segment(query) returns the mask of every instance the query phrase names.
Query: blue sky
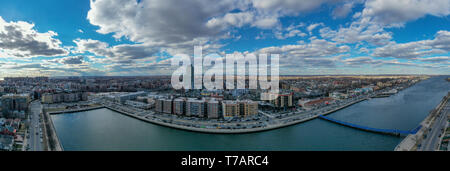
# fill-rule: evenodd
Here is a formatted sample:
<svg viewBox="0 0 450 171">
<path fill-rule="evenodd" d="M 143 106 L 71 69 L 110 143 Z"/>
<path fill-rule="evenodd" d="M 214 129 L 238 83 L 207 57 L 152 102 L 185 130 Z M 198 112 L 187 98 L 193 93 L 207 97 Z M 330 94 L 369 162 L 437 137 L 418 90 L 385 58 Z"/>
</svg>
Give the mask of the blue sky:
<svg viewBox="0 0 450 171">
<path fill-rule="evenodd" d="M 27 1 L 23 0 L 0 0 L 0 77 L 11 76 L 124 75 L 170 75 L 175 68 L 170 66 L 170 58 L 177 53 L 193 54 L 194 46 L 202 45 L 205 53 L 217 53 L 221 55 L 231 53 L 280 54 L 280 73 L 285 75 L 358 74 L 450 74 L 450 0 L 352 0 L 198 0 L 186 1 L 164 0 L 66 0 L 62 1 L 54 0 Z"/>
</svg>

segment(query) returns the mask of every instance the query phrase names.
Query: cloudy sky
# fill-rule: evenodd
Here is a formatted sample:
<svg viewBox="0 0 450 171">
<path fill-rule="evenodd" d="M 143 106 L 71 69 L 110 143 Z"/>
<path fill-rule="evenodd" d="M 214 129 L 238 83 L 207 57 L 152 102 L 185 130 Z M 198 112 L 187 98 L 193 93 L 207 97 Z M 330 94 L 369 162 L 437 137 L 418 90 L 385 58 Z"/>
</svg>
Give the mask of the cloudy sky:
<svg viewBox="0 0 450 171">
<path fill-rule="evenodd" d="M 450 74 L 450 0 L 444 0 L 262 0 L 90 0 L 41 0 L 37 1 L 23 0 L 0 0 L 0 77 L 11 76 L 44 76 L 139 75 L 169 75 L 177 68 L 170 67 L 170 59 L 174 54 L 183 53 L 193 55 L 194 46 L 203 46 L 203 54 L 216 53 L 220 55 L 232 53 L 273 53 L 280 54 L 280 73 L 284 75 L 299 74 L 305 75 L 318 74 Z"/>
</svg>

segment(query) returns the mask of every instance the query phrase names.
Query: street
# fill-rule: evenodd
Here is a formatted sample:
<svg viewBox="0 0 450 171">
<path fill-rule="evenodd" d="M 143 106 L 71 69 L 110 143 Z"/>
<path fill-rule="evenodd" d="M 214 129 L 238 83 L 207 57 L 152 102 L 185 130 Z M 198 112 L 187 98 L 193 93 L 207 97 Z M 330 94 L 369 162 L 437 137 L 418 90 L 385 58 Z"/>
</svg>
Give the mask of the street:
<svg viewBox="0 0 450 171">
<path fill-rule="evenodd" d="M 443 130 L 445 127 L 447 121 L 447 117 L 449 113 L 449 109 L 450 103 L 447 102 L 439 113 L 438 117 L 432 127 L 427 136 L 422 143 L 421 151 L 435 151 L 438 147 L 437 148 L 440 138 L 441 135 L 442 137 Z"/>
<path fill-rule="evenodd" d="M 40 122 L 40 114 L 42 110 L 42 107 L 40 102 L 39 101 L 35 101 L 30 104 L 31 105 L 30 109 L 31 109 L 30 113 L 31 121 L 30 119 L 29 134 L 28 141 L 29 151 L 43 151 L 42 139 L 43 133 L 42 135 L 42 130 Z"/>
</svg>

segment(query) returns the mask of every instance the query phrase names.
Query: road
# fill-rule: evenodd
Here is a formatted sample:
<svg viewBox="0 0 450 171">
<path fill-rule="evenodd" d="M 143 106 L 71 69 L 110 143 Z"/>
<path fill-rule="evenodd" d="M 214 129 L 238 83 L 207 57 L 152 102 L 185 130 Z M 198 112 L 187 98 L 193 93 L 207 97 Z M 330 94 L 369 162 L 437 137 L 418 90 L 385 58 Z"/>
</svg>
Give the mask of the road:
<svg viewBox="0 0 450 171">
<path fill-rule="evenodd" d="M 30 104 L 32 106 L 30 107 L 31 111 L 30 110 L 31 119 L 29 129 L 29 140 L 28 138 L 29 151 L 43 151 L 42 138 L 42 131 L 41 127 L 40 120 L 42 108 L 41 104 L 39 101 L 35 101 Z"/>
<path fill-rule="evenodd" d="M 442 136 L 442 130 L 446 128 L 445 127 L 447 122 L 447 117 L 449 113 L 449 108 L 450 104 L 448 101 L 444 106 L 439 112 L 439 114 L 435 121 L 435 122 L 428 133 L 426 138 L 424 139 L 422 143 L 422 147 L 419 149 L 422 151 L 435 151 L 438 147 L 439 142 L 440 140 L 440 136 Z"/>
</svg>

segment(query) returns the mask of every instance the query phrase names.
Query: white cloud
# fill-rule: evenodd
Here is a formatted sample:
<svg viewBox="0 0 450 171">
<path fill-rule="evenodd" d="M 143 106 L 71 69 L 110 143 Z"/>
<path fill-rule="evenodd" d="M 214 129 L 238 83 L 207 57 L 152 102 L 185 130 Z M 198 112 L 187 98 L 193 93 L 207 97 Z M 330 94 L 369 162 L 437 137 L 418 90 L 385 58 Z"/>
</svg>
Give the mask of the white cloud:
<svg viewBox="0 0 450 171">
<path fill-rule="evenodd" d="M 390 42 L 392 38 L 392 33 L 385 31 L 383 26 L 375 22 L 369 20 L 365 18 L 360 17 L 355 21 L 351 23 L 349 27 L 342 27 L 337 30 L 333 30 L 328 27 L 326 27 L 319 30 L 321 37 L 325 38 L 330 39 L 339 43 L 360 43 L 363 41 L 370 43 L 374 45 L 384 45 Z"/>
<path fill-rule="evenodd" d="M 296 0 L 252 0 L 254 8 L 255 8 L 265 13 L 272 14 L 270 15 L 287 16 L 285 15 L 293 16 L 297 15 L 301 13 L 305 13 L 313 11 L 313 10 L 318 8 L 322 5 L 328 3 L 336 3 L 340 1 L 341 0 L 300 0 L 302 1 Z"/>
<path fill-rule="evenodd" d="M 159 1 L 161 0 L 143 0 L 139 2 L 126 0 L 97 0 L 91 2 L 91 8 L 87 17 L 91 24 L 99 26 L 98 32 L 104 34 L 113 33 L 115 38 L 125 37 L 135 42 L 146 43 L 156 45 L 161 45 L 169 43 L 182 43 L 191 41 L 197 38 L 205 38 L 220 35 L 222 30 L 211 28 L 214 23 L 207 25 L 209 19 L 223 15 L 234 9 L 244 8 L 239 1 L 229 0 L 210 0 L 206 1 L 198 0 L 187 1 L 169 0 Z M 240 17 L 230 14 L 226 19 L 229 24 L 239 24 L 237 18 Z"/>
<path fill-rule="evenodd" d="M 34 29 L 34 24 L 22 21 L 14 22 L 6 22 L 0 15 L 0 57 L 23 57 L 27 58 L 31 57 L 44 56 L 50 57 L 51 56 L 60 56 L 69 54 L 66 50 L 61 47 L 61 41 L 55 38 L 58 34 L 52 31 L 41 33 Z"/>
<path fill-rule="evenodd" d="M 139 1 L 119 0 L 91 0 L 91 8 L 88 13 L 88 19 L 91 24 L 101 27 L 97 32 L 104 34 L 112 33 L 115 38 L 126 38 L 137 43 L 144 43 L 152 46 L 166 48 L 175 48 L 179 44 L 184 45 L 190 42 L 192 47 L 198 40 L 215 41 L 218 39 L 225 38 L 230 28 L 247 26 L 256 27 L 264 29 L 270 29 L 280 26 L 279 18 L 288 15 L 290 16 L 313 11 L 323 5 L 329 3 L 333 4 L 340 1 L 324 0 L 305 0 L 301 1 L 293 0 L 194 0 L 187 1 L 171 0 L 158 1 L 160 0 L 143 0 Z M 168 44 L 172 44 L 172 47 L 164 47 Z"/>
<path fill-rule="evenodd" d="M 350 3 L 345 3 L 344 5 L 336 7 L 333 11 L 332 14 L 333 18 L 343 18 L 347 17 L 347 16 L 351 11 L 352 13 L 353 6 L 354 8 L 354 3 L 352 2 L 348 2 Z"/>
<path fill-rule="evenodd" d="M 307 29 L 311 36 L 313 30 L 319 27 L 320 26 L 324 26 L 324 24 L 322 23 L 316 23 L 309 25 L 307 28 Z"/>
<path fill-rule="evenodd" d="M 360 53 L 369 53 L 369 49 L 364 47 L 363 47 L 359 49 Z"/>
<path fill-rule="evenodd" d="M 450 57 L 448 56 L 438 56 L 434 57 L 420 58 L 417 59 L 424 62 L 439 63 L 450 64 Z"/>
<path fill-rule="evenodd" d="M 68 57 L 58 58 L 51 60 L 49 60 L 49 62 L 53 62 L 62 64 L 71 65 L 77 65 L 86 64 L 84 58 L 86 57 L 82 56 L 70 56 Z"/>
<path fill-rule="evenodd" d="M 254 54 L 259 54 L 264 53 L 269 55 L 274 54 L 280 54 L 280 67 L 283 67 L 285 69 L 305 69 L 308 67 L 325 67 L 329 68 L 335 67 L 335 63 L 339 60 L 341 54 L 348 52 L 351 48 L 345 45 L 340 46 L 335 43 L 331 42 L 321 39 L 311 38 L 309 43 L 299 42 L 299 44 L 267 47 L 257 50 Z"/>
<path fill-rule="evenodd" d="M 387 25 L 401 25 L 406 22 L 418 19 L 426 15 L 431 15 L 439 17 L 446 16 L 450 14 L 450 1 L 446 0 L 366 0 L 365 7 L 361 15 L 366 18 L 371 18 L 375 21 Z"/>
<path fill-rule="evenodd" d="M 441 54 L 450 52 L 450 32 L 442 30 L 437 32 L 434 39 L 430 40 L 424 40 L 412 42 L 404 43 L 398 43 L 392 42 L 385 46 L 376 48 L 372 54 L 373 56 L 382 57 L 411 58 L 409 59 L 435 54 Z"/>
<path fill-rule="evenodd" d="M 109 60 L 122 63 L 129 63 L 133 62 L 133 60 L 152 57 L 155 53 L 159 52 L 159 49 L 141 44 L 123 44 L 110 47 L 108 43 L 102 42 L 97 40 L 87 39 L 78 39 L 73 42 L 77 44 L 77 52 L 80 53 L 89 52 L 94 54 L 97 56 L 103 56 L 108 58 Z"/>
<path fill-rule="evenodd" d="M 241 12 L 239 13 L 228 13 L 222 17 L 213 18 L 206 23 L 206 26 L 210 28 L 218 28 L 225 29 L 229 27 L 229 26 L 240 27 L 250 24 L 254 19 L 254 17 L 253 13 L 247 12 Z"/>
<path fill-rule="evenodd" d="M 303 37 L 307 36 L 307 34 L 300 31 L 301 30 L 293 29 L 295 30 L 291 30 L 286 33 L 283 34 L 282 32 L 275 32 L 275 37 L 278 39 L 284 39 L 292 37 L 297 37 L 295 36 Z"/>
<path fill-rule="evenodd" d="M 259 28 L 267 29 L 272 28 L 278 25 L 279 23 L 278 19 L 274 17 L 265 17 L 267 18 L 263 18 L 256 20 L 253 24 L 253 25 Z"/>
</svg>

